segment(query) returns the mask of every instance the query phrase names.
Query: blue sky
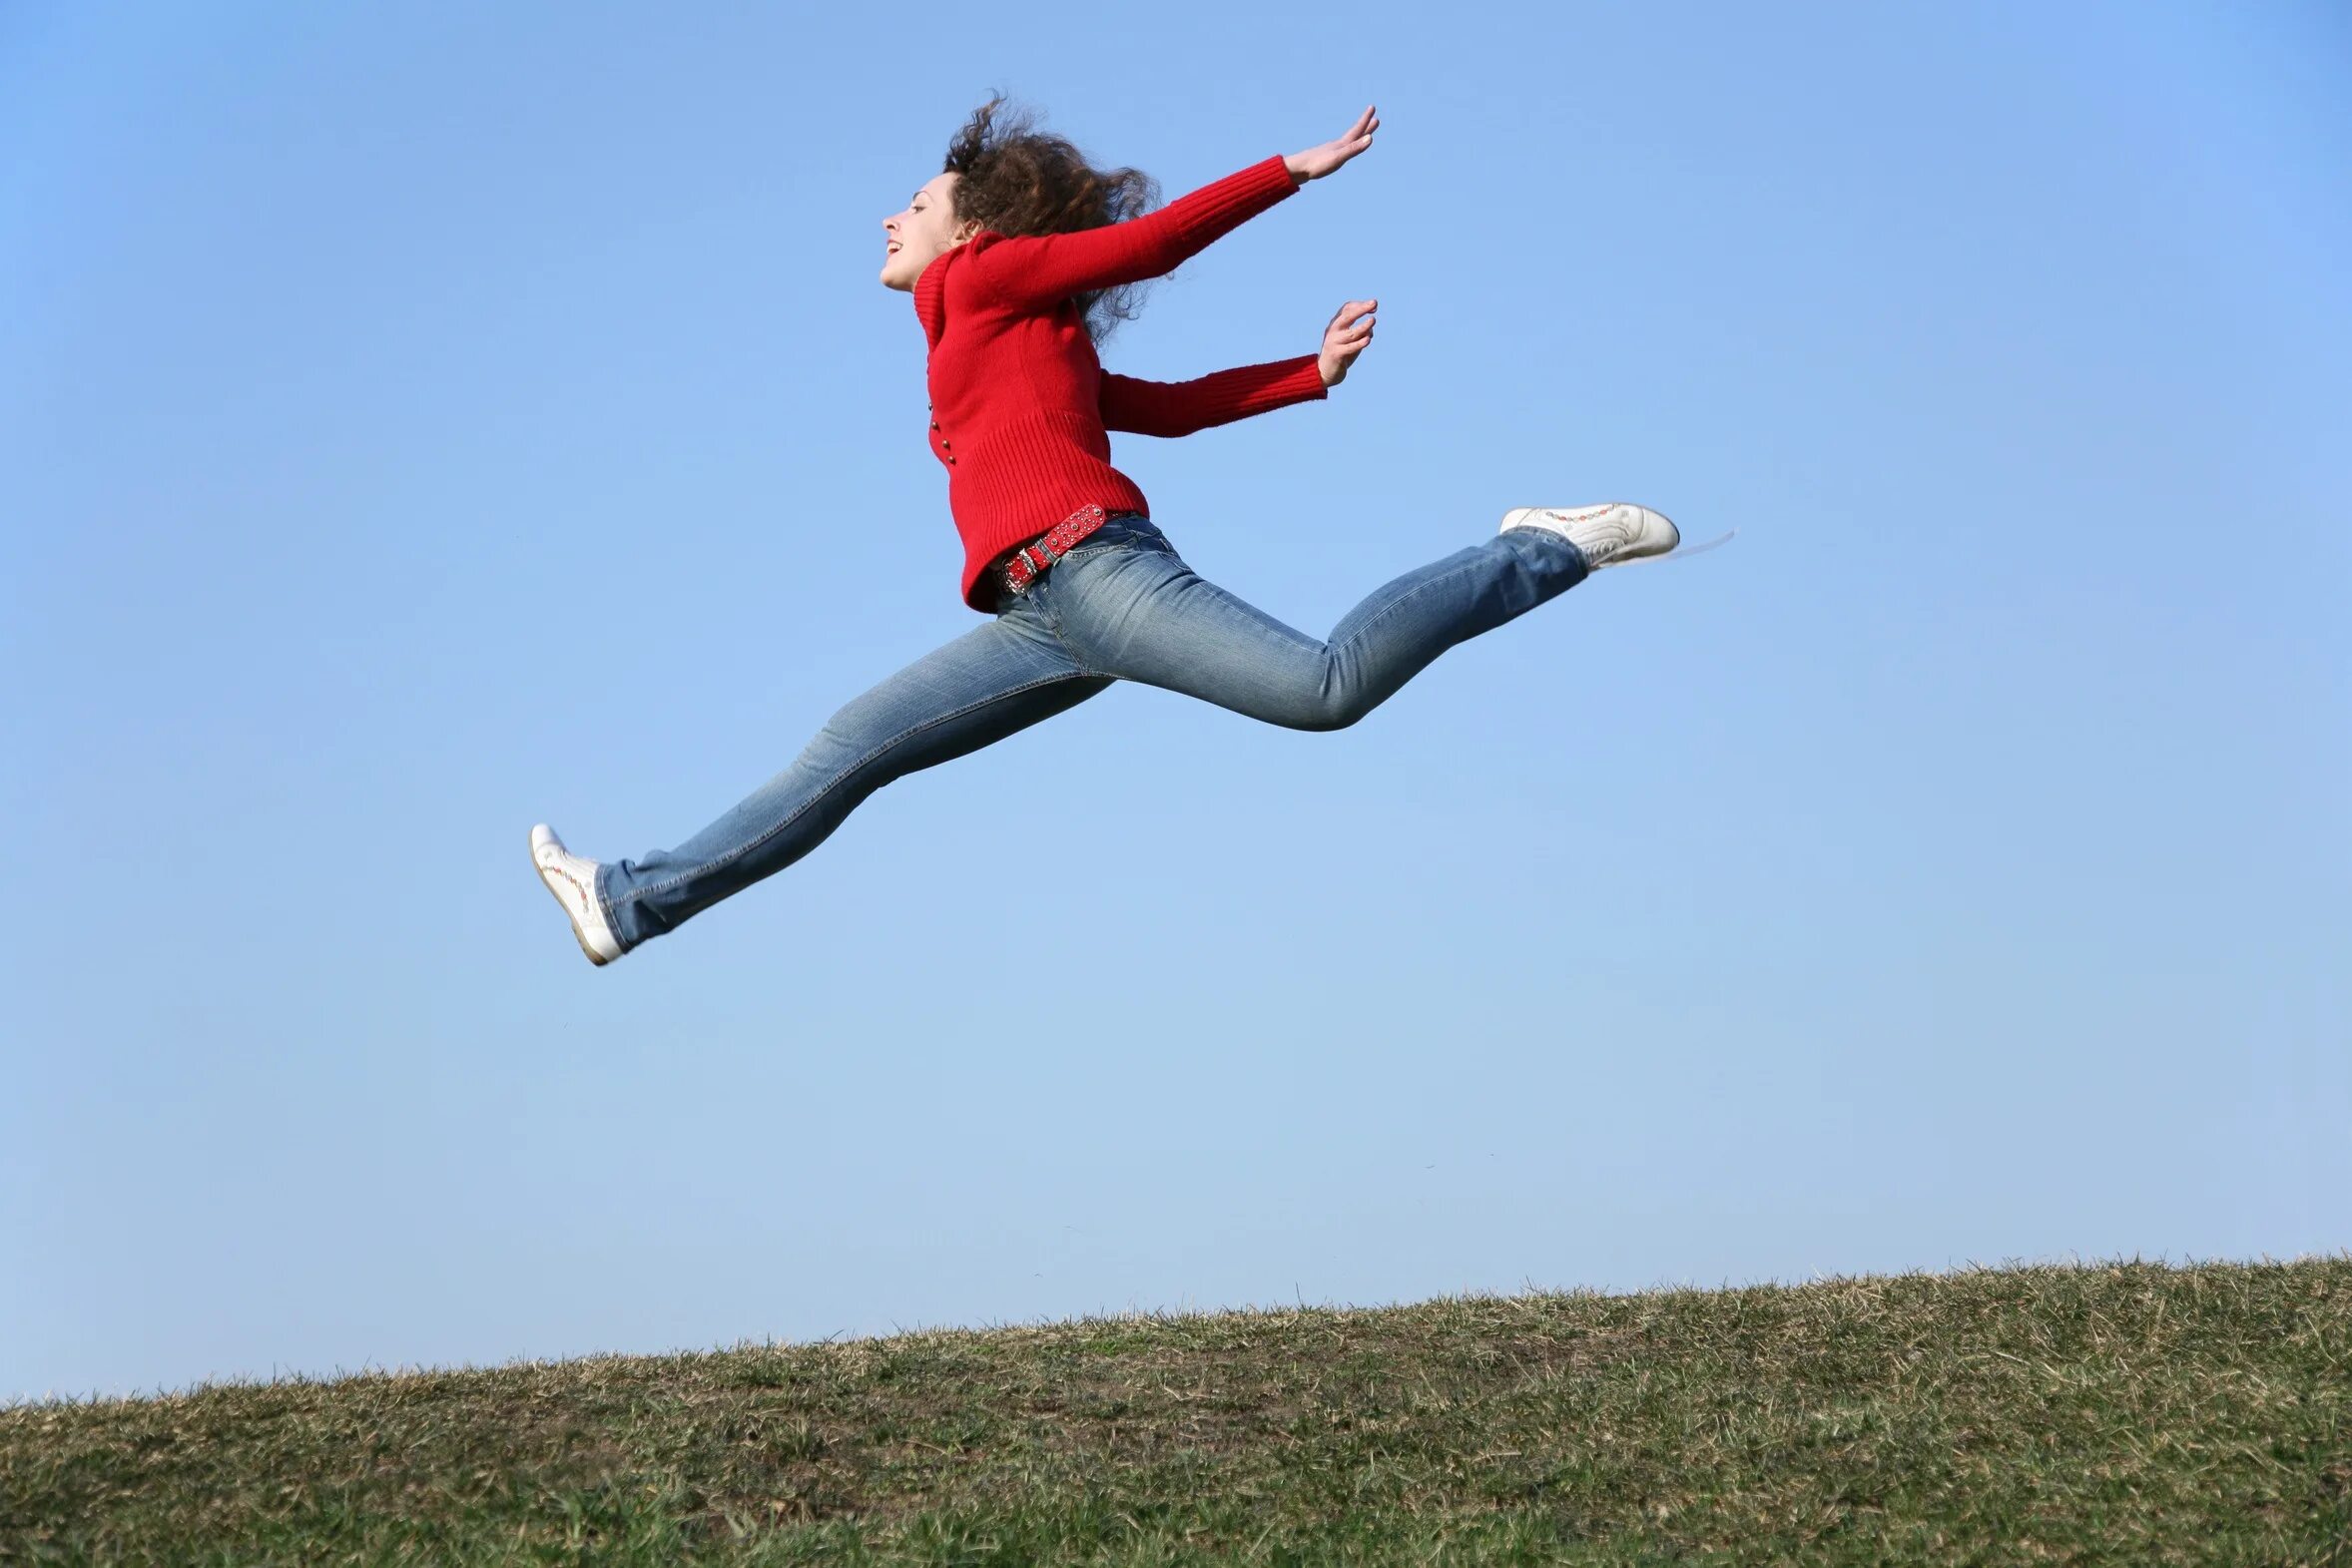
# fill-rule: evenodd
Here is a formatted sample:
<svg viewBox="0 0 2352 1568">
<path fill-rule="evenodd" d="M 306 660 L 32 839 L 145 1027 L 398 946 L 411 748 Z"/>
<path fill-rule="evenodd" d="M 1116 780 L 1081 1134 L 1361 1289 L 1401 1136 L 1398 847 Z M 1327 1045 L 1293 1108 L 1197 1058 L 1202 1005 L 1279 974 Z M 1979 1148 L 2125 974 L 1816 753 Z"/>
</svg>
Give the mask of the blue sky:
<svg viewBox="0 0 2352 1568">
<path fill-rule="evenodd" d="M 0 1104 L 0 1399 L 1158 1309 L 1768 1280 L 2078 1257 L 2287 1258 L 2352 1245 L 2348 568 L 2352 25 L 2335 6 L 1556 7 L 1307 9 L 1042 7 L 977 31 L 944 8 L 31 5 L 0 10 L 0 605 L 11 896 L 0 911 L 9 1018 Z M 874 797 L 815 855 L 605 970 L 587 966 L 525 856 L 534 820 L 606 859 L 677 843 L 759 784 L 863 687 L 966 628 L 910 302 L 875 280 L 889 216 L 992 87 L 1174 195 L 1383 111 L 1375 149 L 1185 264 L 1104 347 L 1113 368 L 1164 379 L 1311 350 L 1342 299 L 1381 298 L 1378 340 L 1332 399 L 1175 442 L 1116 438 L 1158 521 L 1200 572 L 1318 634 L 1385 579 L 1489 534 L 1506 506 L 1637 499 L 1733 546 L 1690 563 L 1610 574 L 1442 660 L 1355 729 L 1299 735 L 1134 686 Z"/>
</svg>

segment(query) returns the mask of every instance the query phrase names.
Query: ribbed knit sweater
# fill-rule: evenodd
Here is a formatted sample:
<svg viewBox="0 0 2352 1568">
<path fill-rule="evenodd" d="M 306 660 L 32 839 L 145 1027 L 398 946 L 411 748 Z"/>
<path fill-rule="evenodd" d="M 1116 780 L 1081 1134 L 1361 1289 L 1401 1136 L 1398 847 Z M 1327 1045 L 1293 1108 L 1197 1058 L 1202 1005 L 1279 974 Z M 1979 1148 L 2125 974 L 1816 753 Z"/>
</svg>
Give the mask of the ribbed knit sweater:
<svg viewBox="0 0 2352 1568">
<path fill-rule="evenodd" d="M 1171 437 L 1326 395 L 1316 353 L 1231 369 L 1179 383 L 1154 382 L 1103 372 L 1072 295 L 1160 275 L 1298 189 L 1282 157 L 1275 156 L 1127 222 L 1069 234 L 1014 238 L 984 230 L 926 263 L 913 288 L 914 306 L 927 337 L 932 451 L 947 470 L 950 511 L 965 548 L 961 590 L 966 605 L 984 611 L 994 608 L 981 576 L 992 558 L 1043 533 L 1090 502 L 1110 511 L 1149 511 L 1143 491 L 1109 462 L 1108 429 Z"/>
</svg>

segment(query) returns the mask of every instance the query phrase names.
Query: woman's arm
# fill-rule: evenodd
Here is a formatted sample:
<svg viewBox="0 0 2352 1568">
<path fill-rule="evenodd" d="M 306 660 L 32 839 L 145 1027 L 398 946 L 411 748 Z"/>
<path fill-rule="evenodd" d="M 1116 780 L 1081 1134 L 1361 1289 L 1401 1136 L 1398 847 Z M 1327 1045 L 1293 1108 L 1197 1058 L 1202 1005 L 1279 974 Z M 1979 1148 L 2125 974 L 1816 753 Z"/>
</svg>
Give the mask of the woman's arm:
<svg viewBox="0 0 2352 1568">
<path fill-rule="evenodd" d="M 1105 428 L 1172 438 L 1302 401 L 1322 399 L 1340 382 L 1371 341 L 1377 300 L 1346 301 L 1328 324 L 1318 353 L 1218 372 L 1183 382 L 1158 382 L 1103 372 L 1098 399 Z"/>
<path fill-rule="evenodd" d="M 971 275 L 987 294 L 1012 309 L 1040 308 L 1071 295 L 1161 275 L 1241 224 L 1293 194 L 1299 187 L 1282 157 L 1270 157 L 1139 218 L 1074 233 L 999 239 L 975 251 L 970 260 Z"/>
<path fill-rule="evenodd" d="M 1068 296 L 1161 275 L 1248 220 L 1290 196 L 1306 182 L 1331 174 L 1368 148 L 1379 121 L 1370 106 L 1343 137 L 1288 157 L 1271 157 L 1133 220 L 1068 234 L 1003 238 L 976 249 L 968 260 L 974 280 L 1003 304 L 1019 308 L 1043 307 Z"/>
<path fill-rule="evenodd" d="M 1104 372 L 1098 400 L 1106 429 L 1173 438 L 1296 403 L 1328 396 L 1315 354 L 1295 358 L 1226 370 L 1182 382 L 1159 382 Z"/>
</svg>

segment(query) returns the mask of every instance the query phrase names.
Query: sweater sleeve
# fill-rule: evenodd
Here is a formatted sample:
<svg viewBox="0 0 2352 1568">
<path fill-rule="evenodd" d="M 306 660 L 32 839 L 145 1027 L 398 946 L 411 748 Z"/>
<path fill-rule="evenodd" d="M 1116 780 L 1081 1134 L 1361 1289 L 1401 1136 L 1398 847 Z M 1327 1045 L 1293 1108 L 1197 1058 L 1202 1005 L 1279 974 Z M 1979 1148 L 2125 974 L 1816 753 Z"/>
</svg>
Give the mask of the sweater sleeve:
<svg viewBox="0 0 2352 1568">
<path fill-rule="evenodd" d="M 1281 156 L 1275 155 L 1132 220 L 1066 234 L 998 238 L 970 258 L 975 282 L 1006 305 L 1018 308 L 1043 306 L 1071 295 L 1158 276 L 1248 220 L 1294 194 L 1298 188 Z"/>
<path fill-rule="evenodd" d="M 1294 358 L 1225 370 L 1182 382 L 1156 382 L 1104 371 L 1101 379 L 1099 401 L 1105 428 L 1171 438 L 1300 402 L 1328 398 L 1315 353 Z"/>
</svg>

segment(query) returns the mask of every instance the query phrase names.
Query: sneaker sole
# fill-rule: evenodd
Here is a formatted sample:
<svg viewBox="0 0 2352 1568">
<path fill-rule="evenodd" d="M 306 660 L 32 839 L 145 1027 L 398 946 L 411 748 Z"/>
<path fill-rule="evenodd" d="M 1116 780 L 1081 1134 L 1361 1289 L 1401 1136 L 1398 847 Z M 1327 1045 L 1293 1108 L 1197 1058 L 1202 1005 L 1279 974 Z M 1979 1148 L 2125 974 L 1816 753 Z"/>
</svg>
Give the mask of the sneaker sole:
<svg viewBox="0 0 2352 1568">
<path fill-rule="evenodd" d="M 579 945 L 592 964 L 600 966 L 608 964 L 610 960 L 596 952 L 586 939 L 571 911 L 560 895 L 546 881 L 545 874 L 536 859 L 535 845 L 531 848 L 531 863 L 543 886 L 556 901 L 563 911 Z"/>
<path fill-rule="evenodd" d="M 1613 560 L 1605 564 L 1610 566 L 1651 564 L 1683 559 L 1715 549 L 1728 542 L 1737 533 L 1735 528 L 1702 543 L 1691 545 L 1678 545 L 1673 549 L 1655 554 Z"/>
</svg>

